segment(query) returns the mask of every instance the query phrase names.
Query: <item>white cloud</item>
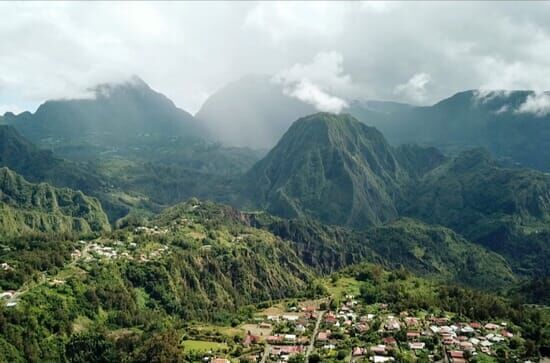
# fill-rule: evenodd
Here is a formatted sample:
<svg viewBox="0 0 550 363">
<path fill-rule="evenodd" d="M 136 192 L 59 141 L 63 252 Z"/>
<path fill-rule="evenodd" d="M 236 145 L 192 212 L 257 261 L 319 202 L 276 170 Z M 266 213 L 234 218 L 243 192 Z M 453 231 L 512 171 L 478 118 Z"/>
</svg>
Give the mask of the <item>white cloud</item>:
<svg viewBox="0 0 550 363">
<path fill-rule="evenodd" d="M 340 98 L 330 95 L 322 90 L 316 85 L 306 80 L 302 80 L 296 84 L 293 88 L 285 88 L 283 92 L 288 95 L 296 98 L 302 101 L 312 105 L 319 111 L 335 113 L 340 113 L 343 108 L 347 107 L 347 102 Z"/>
<path fill-rule="evenodd" d="M 335 95 L 335 92 L 342 94 L 348 91 L 353 87 L 350 75 L 344 73 L 343 66 L 343 56 L 336 51 L 318 53 L 314 58 L 312 62 L 305 64 L 299 63 L 281 71 L 273 77 L 272 81 L 283 85 L 283 92 L 287 95 L 297 98 L 312 105 L 318 110 L 322 111 L 338 113 L 347 106 L 347 102 L 342 98 Z"/>
<path fill-rule="evenodd" d="M 426 73 L 417 73 L 411 77 L 408 81 L 402 84 L 397 85 L 394 90 L 395 94 L 403 96 L 407 99 L 411 101 L 418 102 L 424 102 L 427 96 L 427 91 L 426 87 L 431 81 L 431 76 Z"/>
<path fill-rule="evenodd" d="M 519 106 L 517 110 L 518 113 L 530 113 L 535 115 L 539 117 L 550 115 L 550 93 L 535 93 L 528 96 L 524 103 Z"/>
</svg>

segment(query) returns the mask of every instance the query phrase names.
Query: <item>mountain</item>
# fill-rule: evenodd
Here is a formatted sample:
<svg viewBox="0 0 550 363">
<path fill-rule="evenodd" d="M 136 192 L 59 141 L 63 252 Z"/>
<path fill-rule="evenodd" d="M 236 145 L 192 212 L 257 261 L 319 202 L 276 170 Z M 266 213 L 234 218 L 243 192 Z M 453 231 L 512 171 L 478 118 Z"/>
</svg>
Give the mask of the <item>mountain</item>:
<svg viewBox="0 0 550 363">
<path fill-rule="evenodd" d="M 550 247 L 548 243 L 550 234 L 550 175 L 532 170 L 500 167 L 486 150 L 476 149 L 462 153 L 430 171 L 402 194 L 406 196 L 403 206 L 399 207 L 400 213 L 432 223 L 446 226 L 462 234 L 467 238 L 483 245 L 507 257 L 518 272 L 541 273 L 548 274 L 549 270 L 545 262 L 550 258 Z"/>
<path fill-rule="evenodd" d="M 100 204 L 96 199 L 89 197 L 78 191 L 74 191 L 66 188 L 60 189 L 44 183 L 34 184 L 27 182 L 24 178 L 7 168 L 0 168 L 0 231 L 3 236 L 13 236 L 33 232 L 58 233 L 82 233 L 108 231 L 110 227 L 107 217 L 103 211 Z"/>
<path fill-rule="evenodd" d="M 435 146 L 446 152 L 455 153 L 475 147 L 485 147 L 499 158 L 524 166 L 550 172 L 550 113 L 536 107 L 537 100 L 549 97 L 548 93 L 538 94 L 532 91 L 498 91 L 484 92 L 473 90 L 458 93 L 429 107 L 401 107 L 378 109 L 359 103 L 353 103 L 348 111 L 361 121 L 380 129 L 392 144 L 415 143 L 426 146 Z"/>
<path fill-rule="evenodd" d="M 359 122 L 349 115 L 336 115 L 325 113 L 318 113 L 300 119 L 295 122 L 271 151 L 246 174 L 243 182 L 246 196 L 253 204 L 274 214 L 292 218 L 306 215 L 328 223 L 360 227 L 389 221 L 398 217 L 394 203 L 400 194 L 401 186 L 409 180 L 410 176 L 399 160 L 415 159 L 419 171 L 431 168 L 443 158 L 437 151 L 429 150 L 423 155 L 411 156 L 421 149 L 407 148 L 408 154 L 400 152 L 390 146 L 380 132 Z"/>
<path fill-rule="evenodd" d="M 550 112 L 537 108 L 537 101 L 549 97 L 547 92 L 542 94 L 531 91 L 488 91 L 470 90 L 458 93 L 431 106 L 419 107 L 391 101 L 351 100 L 344 112 L 351 114 L 359 120 L 380 130 L 392 145 L 411 144 L 436 147 L 446 153 L 455 153 L 476 147 L 485 147 L 498 158 L 513 165 L 519 165 L 550 172 Z M 284 94 L 282 86 L 271 81 L 269 76 L 247 76 L 222 88 L 208 99 L 196 116 L 205 123 L 218 140 L 226 144 L 259 148 L 271 148 L 290 125 L 290 121 L 316 112 L 311 106 Z"/>
<path fill-rule="evenodd" d="M 135 77 L 128 82 L 114 84 L 102 84 L 90 90 L 90 97 L 86 99 L 58 100 L 48 101 L 41 105 L 34 114 L 26 112 L 19 115 L 5 114 L 3 122 L 14 126 L 21 134 L 40 147 L 54 150 L 59 153 L 69 155 L 87 153 L 97 154 L 101 153 L 128 154 L 132 155 L 150 151 L 150 149 L 169 141 L 180 140 L 196 140 L 205 137 L 205 131 L 190 114 L 176 107 L 173 102 L 163 95 L 153 90 L 139 78 Z"/>
<path fill-rule="evenodd" d="M 0 166 L 6 166 L 20 174 L 32 182 L 47 182 L 55 186 L 67 187 L 84 191 L 85 193 L 90 194 L 106 187 L 106 183 L 96 174 L 90 166 L 85 166 L 55 157 L 51 151 L 39 149 L 27 139 L 22 136 L 14 127 L 5 125 L 0 125 Z"/>
<path fill-rule="evenodd" d="M 316 112 L 313 107 L 283 93 L 282 85 L 272 82 L 270 76 L 249 75 L 227 85 L 209 97 L 195 116 L 199 120 L 203 122 L 216 139 L 227 145 L 238 146 L 245 146 L 260 149 L 270 148 L 275 144 L 288 128 L 294 119 Z"/>
<path fill-rule="evenodd" d="M 252 214 L 253 224 L 260 226 L 292 244 L 293 248 L 305 263 L 321 273 L 330 273 L 351 265 L 366 262 L 374 263 L 393 269 L 403 267 L 419 275 L 461 283 L 480 288 L 500 288 L 511 285 L 516 279 L 507 261 L 501 256 L 469 241 L 448 228 L 430 225 L 411 219 L 403 218 L 382 226 L 373 226 L 364 231 L 357 231 L 343 227 L 326 225 L 308 218 L 293 219 L 289 220 L 269 216 L 265 214 Z"/>
</svg>

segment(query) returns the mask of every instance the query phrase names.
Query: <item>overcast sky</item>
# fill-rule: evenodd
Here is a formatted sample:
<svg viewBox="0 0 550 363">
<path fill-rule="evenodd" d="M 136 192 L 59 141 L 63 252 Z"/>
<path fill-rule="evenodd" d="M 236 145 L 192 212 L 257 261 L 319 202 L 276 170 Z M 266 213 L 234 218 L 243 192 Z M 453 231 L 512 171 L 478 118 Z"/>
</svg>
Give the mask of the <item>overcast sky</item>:
<svg viewBox="0 0 550 363">
<path fill-rule="evenodd" d="M 319 97 L 337 108 L 342 99 L 377 99 L 396 100 L 420 104 L 429 104 L 463 89 L 523 89 L 550 90 L 550 3 L 536 2 L 498 3 L 450 2 L 402 3 L 392 2 L 274 3 L 214 3 L 197 2 L 181 3 L 105 3 L 70 3 L 52 2 L 11 3 L 1 2 L 0 10 L 0 115 L 5 111 L 33 110 L 46 99 L 82 97 L 86 88 L 102 82 L 119 81 L 135 74 L 172 99 L 182 109 L 195 113 L 207 97 L 225 84 L 251 73 L 273 75 L 276 82 L 296 87 L 284 91 L 295 97 Z"/>
</svg>

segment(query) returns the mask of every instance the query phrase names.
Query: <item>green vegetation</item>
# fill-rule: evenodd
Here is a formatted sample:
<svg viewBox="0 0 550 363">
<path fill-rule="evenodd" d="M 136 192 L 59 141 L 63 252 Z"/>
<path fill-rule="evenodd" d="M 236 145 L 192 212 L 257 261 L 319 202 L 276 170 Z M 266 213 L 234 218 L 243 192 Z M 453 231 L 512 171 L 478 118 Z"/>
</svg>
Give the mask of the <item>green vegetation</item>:
<svg viewBox="0 0 550 363">
<path fill-rule="evenodd" d="M 100 204 L 96 199 L 86 196 L 81 192 L 76 192 L 69 189 L 58 189 L 44 183 L 40 184 L 31 184 L 14 172 L 6 168 L 0 168 L 0 220 L 0 235 L 7 236 L 13 236 L 30 232 L 59 233 L 84 233 L 105 231 L 110 229 L 107 217 L 103 211 Z"/>
<path fill-rule="evenodd" d="M 407 172 L 400 166 L 392 149 L 377 130 L 366 126 L 348 115 L 339 116 L 323 113 L 302 118 L 295 122 L 275 147 L 248 172 L 243 182 L 246 193 L 253 203 L 270 212 L 287 217 L 309 216 L 328 223 L 356 226 L 385 222 L 398 216 L 393 201 L 399 190 L 400 184 L 407 179 Z"/>
<path fill-rule="evenodd" d="M 516 280 L 507 262 L 500 256 L 468 241 L 451 230 L 440 226 L 432 226 L 410 219 L 401 219 L 387 225 L 371 227 L 363 232 L 356 231 L 342 227 L 325 225 L 310 219 L 285 220 L 264 214 L 252 214 L 256 225 L 262 226 L 283 239 L 288 240 L 304 262 L 323 273 L 335 271 L 345 266 L 366 261 L 381 264 L 389 268 L 404 267 L 417 274 L 452 281 L 482 288 L 500 288 L 509 286 Z"/>
<path fill-rule="evenodd" d="M 548 243 L 550 215 L 550 176 L 535 171 L 519 169 L 510 169 L 499 167 L 486 151 L 477 149 L 463 153 L 428 173 L 406 193 L 408 199 L 403 204 L 402 213 L 431 223 L 444 225 L 462 234 L 467 238 L 499 253 L 506 257 L 515 270 L 520 273 L 534 275 L 540 274 L 549 275 L 548 265 L 544 262 L 550 258 L 550 247 Z"/>
</svg>

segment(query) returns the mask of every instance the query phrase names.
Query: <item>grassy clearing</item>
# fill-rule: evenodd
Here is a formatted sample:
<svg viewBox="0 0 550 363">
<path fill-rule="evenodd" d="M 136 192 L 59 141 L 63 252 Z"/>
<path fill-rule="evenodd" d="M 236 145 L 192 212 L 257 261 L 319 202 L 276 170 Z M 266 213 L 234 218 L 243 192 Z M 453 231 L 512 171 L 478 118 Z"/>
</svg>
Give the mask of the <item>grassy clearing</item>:
<svg viewBox="0 0 550 363">
<path fill-rule="evenodd" d="M 207 352 L 211 351 L 213 352 L 220 351 L 224 351 L 228 349 L 228 345 L 224 343 L 212 342 L 208 341 L 196 340 L 185 340 L 181 343 L 186 351 L 203 352 Z"/>
<path fill-rule="evenodd" d="M 354 278 L 348 277 L 342 277 L 334 282 L 328 279 L 324 280 L 324 283 L 327 289 L 331 296 L 338 298 L 349 294 L 351 295 L 358 296 L 360 293 L 360 282 Z"/>
</svg>

